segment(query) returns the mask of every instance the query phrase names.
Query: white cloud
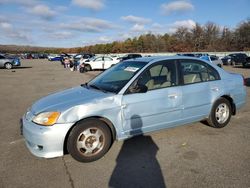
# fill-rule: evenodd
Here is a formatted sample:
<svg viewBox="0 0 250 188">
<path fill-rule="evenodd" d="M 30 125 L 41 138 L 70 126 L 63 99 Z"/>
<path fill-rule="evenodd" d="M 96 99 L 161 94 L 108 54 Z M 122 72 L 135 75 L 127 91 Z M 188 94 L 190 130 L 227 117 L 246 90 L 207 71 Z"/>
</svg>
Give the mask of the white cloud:
<svg viewBox="0 0 250 188">
<path fill-rule="evenodd" d="M 178 28 L 179 27 L 184 27 L 190 29 L 192 29 L 196 24 L 196 22 L 190 19 L 189 20 L 185 20 L 173 22 L 175 23 L 173 25 Z"/>
<path fill-rule="evenodd" d="M 185 20 L 177 21 L 172 24 L 169 25 L 168 30 L 169 33 L 174 33 L 178 28 L 183 27 L 188 29 L 192 29 L 196 24 L 196 22 L 190 19 L 189 20 Z"/>
<path fill-rule="evenodd" d="M 11 24 L 6 22 L 2 22 L 2 24 L 0 21 L 0 28 L 4 29 L 5 30 L 12 29 L 12 25 Z"/>
<path fill-rule="evenodd" d="M 28 8 L 27 11 L 28 12 L 35 15 L 39 16 L 47 20 L 52 19 L 56 14 L 56 12 L 51 9 L 51 8 L 46 5 L 38 4 L 40 5 L 37 5 L 32 8 Z"/>
<path fill-rule="evenodd" d="M 85 8 L 94 10 L 98 11 L 96 10 L 102 10 L 100 9 L 104 8 L 104 0 L 72 0 L 72 4 L 79 6 L 83 8 Z"/>
<path fill-rule="evenodd" d="M 168 15 L 172 13 L 180 12 L 184 12 L 194 10 L 194 6 L 190 3 L 186 1 L 176 1 L 169 3 L 165 3 L 161 5 L 161 7 L 163 14 Z"/>
<path fill-rule="evenodd" d="M 121 17 L 122 20 L 135 24 L 139 24 L 141 25 L 150 23 L 152 20 L 150 19 L 145 18 L 141 17 L 134 16 L 132 15 L 128 15 L 130 16 L 125 16 Z"/>
<path fill-rule="evenodd" d="M 112 42 L 112 38 L 107 36 L 102 36 L 98 38 L 98 39 L 100 43 L 105 43 Z"/>
<path fill-rule="evenodd" d="M 62 29 L 66 29 L 78 31 L 85 32 L 92 32 L 97 33 L 102 32 L 108 29 L 115 29 L 117 26 L 110 22 L 105 20 L 93 18 L 85 17 L 84 17 L 79 20 L 75 22 L 67 23 L 68 24 L 64 23 L 60 24 L 60 26 Z"/>
<path fill-rule="evenodd" d="M 136 32 L 141 32 L 145 31 L 145 26 L 140 24 L 135 24 L 131 29 L 131 31 Z"/>
<path fill-rule="evenodd" d="M 18 4 L 28 6 L 33 5 L 37 3 L 37 0 L 0 0 L 0 4 Z"/>
<path fill-rule="evenodd" d="M 28 34 L 28 33 L 22 31 L 22 30 L 14 28 L 12 24 L 4 21 L 0 20 L 0 33 L 1 37 L 12 41 L 13 40 L 25 41 L 29 41 Z"/>
<path fill-rule="evenodd" d="M 152 28 L 158 29 L 162 29 L 163 27 L 164 26 L 158 23 L 153 23 L 152 26 Z"/>
<path fill-rule="evenodd" d="M 61 31 L 61 32 L 52 33 L 50 36 L 50 38 L 57 39 L 63 39 L 61 40 L 65 39 L 68 39 L 73 37 L 73 34 L 70 32 L 65 31 Z"/>
</svg>

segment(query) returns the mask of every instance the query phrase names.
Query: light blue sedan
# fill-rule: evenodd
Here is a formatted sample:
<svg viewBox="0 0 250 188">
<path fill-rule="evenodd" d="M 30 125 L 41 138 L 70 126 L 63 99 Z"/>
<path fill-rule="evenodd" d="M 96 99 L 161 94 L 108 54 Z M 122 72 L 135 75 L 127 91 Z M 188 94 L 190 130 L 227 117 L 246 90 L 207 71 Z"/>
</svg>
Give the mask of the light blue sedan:
<svg viewBox="0 0 250 188">
<path fill-rule="evenodd" d="M 28 149 L 35 155 L 39 157 L 51 158 L 61 156 L 69 152 L 74 159 L 83 162 L 88 162 L 96 160 L 104 156 L 115 140 L 122 140 L 136 135 L 204 120 L 211 126 L 217 128 L 221 128 L 225 126 L 229 123 L 231 116 L 236 114 L 237 110 L 243 106 L 246 102 L 246 88 L 244 84 L 244 79 L 242 75 L 227 72 L 217 66 L 200 59 L 178 56 L 171 57 L 151 57 L 125 61 L 117 64 L 96 77 L 91 81 L 78 87 L 55 93 L 41 99 L 33 104 L 31 108 L 26 112 L 21 121 L 21 127 Z"/>
</svg>

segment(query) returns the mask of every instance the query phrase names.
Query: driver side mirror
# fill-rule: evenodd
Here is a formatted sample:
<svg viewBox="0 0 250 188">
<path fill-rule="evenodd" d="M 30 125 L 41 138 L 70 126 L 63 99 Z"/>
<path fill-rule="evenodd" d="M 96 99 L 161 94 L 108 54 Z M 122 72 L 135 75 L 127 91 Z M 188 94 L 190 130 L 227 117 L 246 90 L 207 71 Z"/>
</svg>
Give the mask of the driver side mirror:
<svg viewBox="0 0 250 188">
<path fill-rule="evenodd" d="M 129 87 L 129 93 L 146 93 L 148 91 L 148 87 L 144 85 L 140 84 L 136 84 Z"/>
</svg>

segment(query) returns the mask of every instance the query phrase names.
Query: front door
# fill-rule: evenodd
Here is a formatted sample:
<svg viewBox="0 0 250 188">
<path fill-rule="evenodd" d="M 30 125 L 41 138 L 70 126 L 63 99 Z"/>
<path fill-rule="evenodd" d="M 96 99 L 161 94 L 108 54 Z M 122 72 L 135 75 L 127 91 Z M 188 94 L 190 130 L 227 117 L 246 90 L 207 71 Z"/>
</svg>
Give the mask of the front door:
<svg viewBox="0 0 250 188">
<path fill-rule="evenodd" d="M 146 93 L 138 93 L 130 92 L 128 87 L 128 92 L 123 96 L 122 101 L 123 123 L 123 127 L 126 135 L 132 135 L 139 134 L 156 130 L 172 126 L 181 119 L 182 99 L 181 87 L 178 84 L 178 80 L 175 61 L 165 61 L 152 65 L 143 72 L 130 87 L 133 87 L 134 84 L 143 85 L 147 86 L 148 90 Z"/>
</svg>

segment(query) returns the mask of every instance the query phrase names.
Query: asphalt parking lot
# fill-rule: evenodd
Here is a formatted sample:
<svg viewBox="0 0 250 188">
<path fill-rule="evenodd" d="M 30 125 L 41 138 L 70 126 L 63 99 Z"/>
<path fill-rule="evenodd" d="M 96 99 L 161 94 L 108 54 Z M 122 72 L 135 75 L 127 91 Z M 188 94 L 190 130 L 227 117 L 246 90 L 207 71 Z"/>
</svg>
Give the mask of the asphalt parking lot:
<svg viewBox="0 0 250 188">
<path fill-rule="evenodd" d="M 59 63 L 42 60 L 22 60 L 22 67 L 11 70 L 0 69 L 0 184 L 0 188 L 25 188 L 64 187 L 85 188 L 118 187 L 193 187 L 233 187 L 250 188 L 250 86 L 247 87 L 248 101 L 244 108 L 236 116 L 232 117 L 230 124 L 222 129 L 215 129 L 200 123 L 192 124 L 133 138 L 129 140 L 114 143 L 110 151 L 100 160 L 90 163 L 80 163 L 76 161 L 68 154 L 63 157 L 52 159 L 37 158 L 28 151 L 19 130 L 19 119 L 34 101 L 50 93 L 72 87 L 86 82 L 100 72 L 90 72 L 82 74 L 64 69 Z M 225 67 L 225 69 L 242 74 L 248 79 L 248 85 L 250 85 L 250 68 L 232 67 Z"/>
</svg>

